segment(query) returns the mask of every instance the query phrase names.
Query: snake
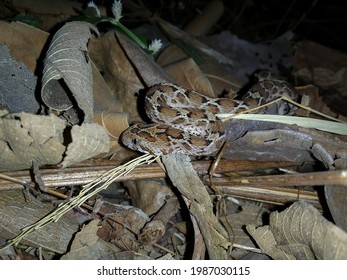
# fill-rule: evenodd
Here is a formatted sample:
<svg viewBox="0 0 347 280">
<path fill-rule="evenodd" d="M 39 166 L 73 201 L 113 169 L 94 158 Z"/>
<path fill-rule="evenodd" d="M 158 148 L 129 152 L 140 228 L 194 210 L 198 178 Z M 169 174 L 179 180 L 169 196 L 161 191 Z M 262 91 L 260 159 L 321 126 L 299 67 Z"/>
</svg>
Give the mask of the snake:
<svg viewBox="0 0 347 280">
<path fill-rule="evenodd" d="M 146 93 L 144 101 L 145 111 L 152 123 L 136 123 L 125 130 L 121 136 L 121 141 L 126 147 L 139 152 L 159 156 L 170 154 L 184 154 L 196 156 L 204 156 L 216 153 L 221 147 L 225 140 L 225 130 L 222 120 L 218 118 L 216 114 L 236 114 L 264 104 L 284 96 L 293 100 L 297 100 L 297 94 L 292 86 L 286 81 L 276 78 L 268 71 L 261 71 L 255 75 L 259 81 L 246 92 L 242 100 L 238 100 L 227 98 L 214 98 L 208 97 L 194 90 L 185 88 L 170 82 L 163 82 L 151 86 Z M 256 113 L 271 114 L 291 114 L 293 107 L 289 102 L 281 101 L 261 109 Z"/>
</svg>

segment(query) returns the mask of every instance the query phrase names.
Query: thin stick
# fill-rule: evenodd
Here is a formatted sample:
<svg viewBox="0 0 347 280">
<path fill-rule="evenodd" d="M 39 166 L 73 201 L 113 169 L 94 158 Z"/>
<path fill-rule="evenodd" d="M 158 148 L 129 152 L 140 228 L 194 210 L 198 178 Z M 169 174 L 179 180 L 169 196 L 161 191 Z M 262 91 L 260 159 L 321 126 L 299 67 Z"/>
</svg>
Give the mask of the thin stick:
<svg viewBox="0 0 347 280">
<path fill-rule="evenodd" d="M 258 176 L 254 176 L 235 178 L 221 177 L 223 178 L 213 178 L 212 183 L 216 186 L 241 186 L 253 187 L 274 186 L 284 187 L 299 186 L 312 186 L 335 185 L 340 185 L 347 186 L 347 170 L 337 170 L 333 171 L 328 171 L 318 172 L 304 173 L 288 174 L 276 175 Z"/>
</svg>

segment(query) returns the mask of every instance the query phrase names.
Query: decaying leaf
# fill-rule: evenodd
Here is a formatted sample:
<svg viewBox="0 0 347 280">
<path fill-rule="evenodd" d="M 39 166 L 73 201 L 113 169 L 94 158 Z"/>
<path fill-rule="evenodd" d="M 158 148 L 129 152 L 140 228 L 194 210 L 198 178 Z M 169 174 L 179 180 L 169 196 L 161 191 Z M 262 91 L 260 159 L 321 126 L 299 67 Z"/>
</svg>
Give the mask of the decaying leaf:
<svg viewBox="0 0 347 280">
<path fill-rule="evenodd" d="M 176 64 L 171 64 L 165 67 L 166 72 L 170 75 L 175 82 L 185 87 L 193 89 L 201 93 L 211 97 L 215 97 L 213 89 L 211 83 L 205 74 L 201 70 L 198 66 L 191 58 L 186 58 L 188 59 L 181 60 L 175 63 Z"/>
<path fill-rule="evenodd" d="M 164 179 L 159 179 L 155 180 L 132 180 L 124 183 L 132 199 L 132 205 L 143 210 L 146 214 L 150 216 L 156 213 L 164 204 L 168 197 L 173 195 L 172 191 Z"/>
<path fill-rule="evenodd" d="M 11 191 L 2 191 L 0 197 L 0 237 L 3 238 L 10 239 L 19 234 L 21 229 L 32 224 L 40 219 L 47 214 L 51 212 L 54 208 L 53 204 L 44 203 L 32 196 L 30 196 L 30 200 L 26 201 L 22 190 L 13 190 Z M 35 231 L 23 239 L 21 243 L 26 245 L 43 248 L 60 254 L 65 253 L 73 235 L 78 230 L 79 225 L 76 221 L 65 215 L 56 222 L 55 223 L 51 223 L 44 228 Z"/>
<path fill-rule="evenodd" d="M 33 160 L 39 165 L 53 165 L 61 163 L 66 151 L 66 156 L 62 165 L 65 167 L 108 151 L 110 146 L 109 136 L 104 128 L 97 124 L 84 124 L 81 126 L 74 126 L 71 130 L 71 134 L 72 142 L 68 145 L 67 152 L 64 137 L 71 138 L 65 132 L 66 126 L 66 122 L 54 115 L 46 116 L 33 115 L 28 113 L 20 113 L 16 114 L 7 114 L 0 118 L 0 171 L 17 170 L 31 168 Z"/>
<path fill-rule="evenodd" d="M 96 113 L 94 114 L 95 122 L 96 122 L 104 127 L 107 131 L 109 135 L 113 139 L 118 140 L 119 137 L 123 131 L 129 127 L 128 118 L 129 113 L 118 113 L 107 111 L 102 111 L 100 114 Z"/>
<path fill-rule="evenodd" d="M 18 21 L 9 23 L 1 20 L 0 25 L 0 35 L 1 33 L 0 43 L 8 46 L 11 51 L 11 55 L 16 61 L 20 61 L 26 65 L 31 71 L 33 73 L 35 72 L 38 61 L 42 52 L 42 48 L 44 45 L 49 35 L 48 33 L 42 30 Z"/>
<path fill-rule="evenodd" d="M 100 208 L 101 212 L 107 213 L 104 220 L 100 223 L 100 227 L 97 233 L 99 237 L 106 241 L 110 242 L 114 244 L 118 247 L 124 250 L 125 249 L 138 252 L 141 245 L 138 235 L 143 227 L 144 227 L 145 223 L 149 221 L 149 217 L 143 212 L 139 209 L 134 207 L 118 205 L 110 203 L 103 201 Z"/>
<path fill-rule="evenodd" d="M 346 186 L 338 185 L 326 185 L 325 188 L 325 195 L 329 209 L 336 225 L 337 225 L 345 231 L 347 232 L 347 190 Z"/>
<path fill-rule="evenodd" d="M 300 47 L 296 53 L 295 58 L 294 71 L 296 76 L 308 83 L 312 83 L 322 88 L 334 88 L 343 95 L 347 92 L 346 73 L 346 66 L 347 58 L 346 54 L 341 53 L 335 50 L 311 41 L 303 41 L 300 45 Z"/>
<path fill-rule="evenodd" d="M 8 114 L 0 118 L 0 170 L 16 170 L 28 168 L 32 167 L 32 162 L 35 161 L 40 165 L 47 164 L 58 164 L 62 159 L 63 154 L 65 151 L 65 147 L 63 144 L 63 132 L 65 128 L 65 122 L 54 115 L 46 116 L 40 116 L 27 113 L 20 113 L 16 114 Z"/>
<path fill-rule="evenodd" d="M 247 225 L 246 227 L 248 232 L 252 236 L 254 240 L 256 240 L 258 245 L 262 250 L 264 252 L 272 258 L 276 260 L 293 260 L 296 258 L 292 255 L 287 253 L 283 250 L 277 247 L 277 244 L 273 234 L 269 228 L 269 226 L 265 226 L 256 228 L 255 227 L 254 225 Z"/>
<path fill-rule="evenodd" d="M 12 58 L 9 52 L 9 48 L 5 45 L 0 45 L 0 109 L 7 109 L 10 113 L 25 112 L 30 112 L 35 113 L 39 110 L 40 106 L 35 97 L 36 80 L 38 80 L 31 71 L 21 62 L 19 62 Z"/>
<path fill-rule="evenodd" d="M 84 22 L 69 22 L 62 27 L 54 36 L 46 55 L 43 73 L 41 95 L 43 102 L 49 107 L 55 110 L 61 111 L 65 111 L 73 107 L 73 98 L 84 114 L 84 122 L 90 123 L 93 119 L 93 87 L 92 83 L 93 79 L 91 65 L 88 55 L 87 43 L 91 35 L 91 30 L 98 34 L 97 29 L 91 24 Z"/>
<path fill-rule="evenodd" d="M 71 246 L 70 252 L 65 255 L 60 259 L 65 260 L 88 260 L 102 260 L 100 259 L 108 260 L 117 259 L 116 255 L 120 250 L 114 245 L 110 243 L 105 241 L 97 236 L 97 232 L 99 228 L 99 220 L 93 220 L 80 231 L 76 236 Z"/>
<path fill-rule="evenodd" d="M 276 242 L 276 247 L 288 254 L 295 256 L 296 259 L 347 259 L 347 233 L 324 218 L 315 208 L 305 201 L 298 201 L 281 213 L 273 212 L 270 216 L 270 230 Z M 262 245 L 262 249 L 270 253 L 273 249 L 273 244 L 266 248 L 264 242 L 259 241 Z M 252 235 L 255 239 L 258 243 L 258 236 Z"/>
<path fill-rule="evenodd" d="M 101 126 L 97 124 L 90 124 L 86 123 L 79 126 L 76 125 L 72 127 L 71 133 L 72 139 L 72 143 L 68 147 L 65 158 L 62 164 L 63 167 L 66 167 L 74 163 L 77 163 L 100 154 L 101 153 L 105 153 L 109 151 L 110 145 L 109 138 L 107 133 L 105 129 Z"/>
<path fill-rule="evenodd" d="M 241 203 L 242 211 L 228 215 L 220 218 L 221 223 L 223 224 L 225 228 L 229 230 L 230 234 L 229 234 L 232 238 L 233 243 L 239 244 L 244 246 L 255 247 L 254 241 L 250 239 L 250 237 L 245 230 L 245 224 L 262 225 L 262 222 L 265 211 L 264 209 L 257 205 L 249 203 Z M 245 250 L 235 250 L 231 252 L 231 258 L 239 259 L 249 252 Z M 218 202 L 222 205 L 221 203 L 227 203 L 227 201 L 222 201 Z"/>
<path fill-rule="evenodd" d="M 136 94 L 145 86 L 142 81 L 148 86 L 165 80 L 166 75 L 162 69 L 148 57 L 140 47 L 123 34 L 115 31 L 109 31 L 99 38 L 94 38 L 91 42 L 89 47 L 92 60 L 103 73 L 103 78 L 113 91 L 113 98 L 118 101 L 118 107 L 121 103 L 129 114 L 129 118 L 131 122 L 142 120 L 138 111 Z"/>
</svg>

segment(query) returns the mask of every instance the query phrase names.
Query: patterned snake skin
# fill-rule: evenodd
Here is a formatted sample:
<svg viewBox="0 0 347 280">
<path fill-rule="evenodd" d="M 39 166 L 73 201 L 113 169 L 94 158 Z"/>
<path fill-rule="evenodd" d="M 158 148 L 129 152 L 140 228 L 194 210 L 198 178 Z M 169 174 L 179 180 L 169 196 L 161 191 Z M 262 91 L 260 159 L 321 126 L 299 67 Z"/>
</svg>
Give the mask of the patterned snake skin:
<svg viewBox="0 0 347 280">
<path fill-rule="evenodd" d="M 183 88 L 179 86 L 169 83 L 162 83 L 152 86 L 148 91 L 145 97 L 145 109 L 148 116 L 152 120 L 153 124 L 135 124 L 123 132 L 121 139 L 124 145 L 131 149 L 160 156 L 164 154 L 177 153 L 199 156 L 212 154 L 219 150 L 223 143 L 225 138 L 223 122 L 215 115 L 228 113 L 235 114 L 266 103 L 284 96 L 294 100 L 298 97 L 293 89 L 287 82 L 273 78 L 269 72 L 263 71 L 257 75 L 258 83 L 251 87 L 244 97 L 242 101 L 234 100 L 223 98 L 209 98 L 195 91 Z M 278 114 L 287 114 L 291 112 L 292 106 L 285 101 L 281 101 L 257 111 L 257 113 Z"/>
</svg>

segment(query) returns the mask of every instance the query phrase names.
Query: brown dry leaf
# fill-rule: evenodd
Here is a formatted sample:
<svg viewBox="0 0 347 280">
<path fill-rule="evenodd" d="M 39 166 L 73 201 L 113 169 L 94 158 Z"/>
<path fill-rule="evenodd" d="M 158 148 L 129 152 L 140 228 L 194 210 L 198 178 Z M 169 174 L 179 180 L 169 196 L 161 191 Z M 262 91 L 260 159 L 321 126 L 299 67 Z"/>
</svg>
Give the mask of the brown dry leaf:
<svg viewBox="0 0 347 280">
<path fill-rule="evenodd" d="M 102 153 L 107 153 L 110 148 L 110 141 L 107 133 L 105 129 L 101 126 L 95 123 L 91 124 L 84 123 L 80 126 L 76 125 L 72 127 L 71 133 L 72 141 L 69 145 L 66 152 L 66 156 L 61 166 L 66 167 L 72 165 L 72 164 L 80 162 L 86 159 L 94 157 Z"/>
<path fill-rule="evenodd" d="M 346 99 L 347 87 L 347 55 L 338 51 L 310 41 L 301 42 L 299 50 L 296 52 L 294 66 L 294 73 L 297 78 L 308 84 L 311 83 L 319 87 L 322 91 L 320 92 L 323 97 L 323 99 L 328 106 L 340 114 L 346 115 L 346 111 L 345 109 L 347 105 Z"/>
<path fill-rule="evenodd" d="M 341 53 L 335 50 L 311 41 L 304 41 L 300 43 L 300 48 L 296 53 L 295 58 L 294 71 L 296 75 L 307 83 L 312 83 L 322 88 L 333 88 L 342 93 L 347 93 L 347 84 L 345 78 L 347 74 L 347 55 Z"/>
<path fill-rule="evenodd" d="M 110 242 L 123 249 L 124 250 L 129 250 L 138 252 L 140 243 L 138 239 L 138 235 L 145 224 L 150 219 L 147 215 L 139 209 L 132 207 L 126 206 L 116 205 L 103 201 L 102 203 L 101 212 L 106 213 L 105 219 L 100 223 L 100 227 L 97 233 L 99 237 L 105 241 Z"/>
<path fill-rule="evenodd" d="M 228 64 L 234 66 L 236 65 L 232 60 L 220 53 L 210 48 L 206 45 L 200 41 L 195 39 L 185 32 L 176 27 L 168 22 L 162 19 L 158 19 L 157 23 L 158 23 L 167 36 L 171 38 L 174 41 L 178 41 L 182 43 L 186 46 L 192 48 L 191 52 L 194 53 L 197 49 L 199 53 L 200 51 L 200 55 L 203 54 L 212 58 L 220 63 Z"/>
<path fill-rule="evenodd" d="M 151 216 L 158 211 L 162 207 L 165 202 L 167 198 L 173 195 L 173 193 L 168 184 L 164 179 L 160 179 L 156 180 L 140 180 L 124 182 L 128 190 L 132 200 L 132 205 L 143 210 L 146 214 Z"/>
<path fill-rule="evenodd" d="M 336 185 L 326 185 L 324 189 L 325 191 L 325 195 L 329 209 L 336 225 L 337 225 L 345 231 L 347 232 L 347 190 L 346 186 Z"/>
<path fill-rule="evenodd" d="M 312 146 L 313 139 L 307 135 L 298 131 L 290 130 L 291 129 L 285 130 L 285 125 L 281 124 L 270 123 L 255 121 L 249 121 L 233 119 L 225 123 L 227 144 L 223 154 L 223 158 L 236 159 L 264 160 L 303 161 L 313 161 L 312 157 L 308 151 Z M 287 153 L 289 149 L 292 153 Z"/>
<path fill-rule="evenodd" d="M 250 224 L 258 226 L 262 225 L 262 214 L 264 214 L 264 209 L 256 205 L 248 204 L 244 203 L 242 206 L 242 210 L 238 213 L 230 214 L 225 217 L 221 217 L 220 219 L 226 229 L 229 229 L 230 233 L 233 239 L 232 239 L 234 243 L 253 247 L 255 246 L 253 242 L 250 238 L 248 234 L 246 233 L 244 228 L 246 224 Z M 238 249 L 237 252 L 231 251 L 232 257 L 239 258 L 247 252 L 245 251 L 240 253 Z"/>
<path fill-rule="evenodd" d="M 210 97 L 214 97 L 214 92 L 211 84 L 209 80 L 200 69 L 193 59 L 188 58 L 178 61 L 177 63 L 168 65 L 165 69 L 169 76 L 178 84 L 183 86 L 187 88 L 193 89 Z"/>
<path fill-rule="evenodd" d="M 42 50 L 42 48 L 48 38 L 49 34 L 41 30 L 25 24 L 20 22 L 16 22 L 8 23 L 1 21 L 0 24 L 0 44 L 4 44 L 8 46 L 10 50 L 12 56 L 18 61 L 22 62 L 34 73 L 36 68 L 37 60 L 38 60 Z"/>
<path fill-rule="evenodd" d="M 74 63 L 81 63 L 80 76 L 77 78 L 82 78 L 81 82 L 86 86 L 83 91 L 78 93 L 83 95 L 81 98 L 83 102 L 86 101 L 87 107 L 92 106 L 88 110 L 93 108 L 93 98 L 95 99 L 95 115 L 106 110 L 112 111 L 114 110 L 121 111 L 122 107 L 115 103 L 110 90 L 95 66 L 90 60 L 86 62 L 86 43 L 89 38 L 91 25 L 82 23 L 82 34 L 79 28 L 79 23 L 71 23 L 66 26 L 73 26 L 72 30 L 68 28 L 69 33 L 63 28 L 54 36 L 60 39 L 53 40 L 50 50 L 47 55 L 54 51 L 54 47 L 60 48 L 68 44 L 69 49 L 60 53 L 58 57 L 54 55 L 49 59 L 46 60 L 47 66 L 50 62 L 58 63 L 58 67 L 62 67 L 64 75 L 73 67 Z M 20 129 L 21 126 L 17 126 L 20 131 L 18 135 L 7 135 L 7 132 L 2 131 L 4 134 L 1 139 L 6 142 L 1 144 L 2 148 L 6 153 L 1 155 L 2 161 L 2 168 L 9 170 L 15 170 L 31 167 L 32 160 L 36 160 L 39 165 L 46 164 L 56 164 L 61 162 L 66 148 L 62 145 L 57 149 L 54 144 L 49 151 L 49 149 L 33 151 L 30 153 L 23 153 L 23 150 L 27 151 L 28 144 L 24 143 L 30 142 L 30 138 L 23 137 L 27 134 L 32 137 L 32 133 Z M 27 64 L 34 70 L 36 66 L 36 61 L 48 37 L 47 33 L 20 23 L 1 26 L 8 33 L 13 36 L 12 41 L 8 43 L 12 53 L 16 54 L 20 59 L 24 58 Z M 104 131 L 95 125 L 97 137 L 90 131 L 88 136 L 84 130 L 80 136 L 83 137 L 90 136 L 90 139 L 86 138 L 86 143 L 82 143 L 80 149 L 84 153 L 78 153 L 78 155 L 72 162 L 71 155 L 64 161 L 64 166 L 67 166 L 73 162 L 91 157 L 108 150 L 109 140 Z M 62 132 L 65 128 L 65 123 L 59 119 L 60 126 L 60 130 L 48 141 L 46 134 L 50 132 L 52 128 L 58 128 L 59 126 L 46 124 L 42 116 L 35 117 L 35 125 L 42 133 L 42 137 L 36 132 L 34 142 L 39 143 L 46 140 L 48 148 L 56 136 L 59 143 L 63 143 L 63 136 Z M 75 131 L 74 138 L 75 143 L 71 146 L 69 154 L 77 147 L 77 129 L 72 129 Z M 6 143 L 8 137 L 12 138 L 19 137 L 20 141 L 8 140 L 11 142 L 9 148 Z M 20 46 L 26 55 L 23 57 L 19 56 L 17 50 Z M 112 124 L 113 127 L 125 126 L 124 121 L 119 125 L 117 122 Z M 71 83 L 76 87 L 80 85 L 75 81 L 73 76 Z M 52 74 L 56 73 L 53 68 L 47 72 Z M 63 63 L 68 59 L 70 59 L 71 64 Z M 93 83 L 93 97 L 92 95 L 91 86 Z M 84 150 L 88 144 L 90 149 Z M 75 35 L 78 30 L 80 37 Z M 95 137 L 99 142 L 96 146 Z M 71 79 L 71 76 L 64 76 L 66 78 Z M 70 51 L 75 49 L 75 54 Z M 20 118 L 12 117 L 15 118 L 20 122 Z M 93 114 L 92 110 L 87 114 Z M 44 121 L 40 125 L 40 120 Z M 33 150 L 33 145 L 29 150 Z M 46 125 L 50 128 L 46 129 Z"/>
<path fill-rule="evenodd" d="M 123 131 L 129 127 L 128 118 L 129 113 L 118 113 L 107 111 L 103 111 L 99 114 L 95 113 L 94 116 L 95 122 L 96 122 L 104 127 L 107 131 L 112 140 L 118 140 L 119 137 Z"/>
<path fill-rule="evenodd" d="M 17 170 L 31 168 L 33 160 L 39 165 L 52 165 L 60 163 L 67 148 L 63 145 L 64 141 L 64 131 L 66 127 L 65 121 L 53 115 L 47 116 L 41 116 L 24 113 L 7 114 L 0 118 L 0 171 L 11 170 Z M 108 151 L 110 146 L 108 135 L 104 128 L 96 124 L 84 124 L 81 126 L 74 126 L 71 131 L 72 143 L 69 144 L 63 164 L 63 167 L 65 167 Z"/>
<path fill-rule="evenodd" d="M 335 225 L 328 221 L 311 205 L 304 201 L 300 201 L 295 203 L 287 209 L 281 213 L 275 212 L 270 215 L 270 228 L 275 238 L 278 247 L 290 254 L 294 255 L 298 259 L 311 259 L 315 258 L 320 259 L 347 259 L 347 233 Z"/>
<path fill-rule="evenodd" d="M 227 249 L 230 244 L 227 238 L 227 233 L 225 229 L 217 220 L 215 215 L 214 215 L 212 203 L 209 195 L 205 187 L 191 164 L 189 156 L 176 154 L 171 154 L 162 156 L 163 165 L 164 163 L 168 175 L 171 181 L 181 194 L 188 208 L 191 215 L 195 217 L 200 231 L 203 237 L 210 259 L 227 259 Z"/>
<path fill-rule="evenodd" d="M 57 164 L 62 160 L 62 156 L 65 151 L 65 147 L 63 144 L 63 132 L 65 128 L 65 122 L 54 115 L 46 116 L 41 116 L 24 113 L 19 113 L 15 114 L 8 114 L 0 118 L 0 170 L 16 170 L 29 168 L 32 166 L 32 162 L 35 161 L 40 165 L 47 164 Z"/>
<path fill-rule="evenodd" d="M 24 227 L 31 225 L 52 211 L 53 211 L 54 207 L 52 204 L 44 203 L 30 195 L 28 201 L 26 201 L 22 190 L 13 190 L 9 191 L 2 191 L 0 197 L 0 237 L 2 238 L 9 239 L 17 236 Z M 37 230 L 25 237 L 21 242 L 22 244 L 30 246 L 39 247 L 61 254 L 66 252 L 74 233 L 78 230 L 79 226 L 78 222 L 65 215 L 55 222 L 48 224 L 45 228 Z"/>
<path fill-rule="evenodd" d="M 84 112 L 84 122 L 91 123 L 93 118 L 93 90 L 92 85 L 93 79 L 90 59 L 88 56 L 87 42 L 91 36 L 91 30 L 98 34 L 97 29 L 91 24 L 84 22 L 69 22 L 64 25 L 54 36 L 46 54 L 43 73 L 41 95 L 43 102 L 49 107 L 55 110 L 61 111 L 65 111 L 73 107 L 70 94 L 72 94 L 77 103 L 78 107 Z"/>
<path fill-rule="evenodd" d="M 263 252 L 270 256 L 272 259 L 277 260 L 294 260 L 295 258 L 294 256 L 287 253 L 283 250 L 277 247 L 277 244 L 272 232 L 269 228 L 269 226 L 265 226 L 257 228 L 256 229 L 254 225 L 247 225 L 246 228 L 249 233 L 256 242 Z"/>
<path fill-rule="evenodd" d="M 145 87 L 164 81 L 168 81 L 169 79 L 162 69 L 132 41 L 124 35 L 115 31 L 109 31 L 100 38 L 94 38 L 89 46 L 91 57 L 99 69 L 103 74 L 104 79 L 114 93 L 114 97 L 126 110 L 129 114 L 130 122 L 138 121 L 142 121 L 138 111 L 137 97 L 135 94 Z"/>
<path fill-rule="evenodd" d="M 136 71 L 131 64 L 122 47 L 117 39 L 114 31 L 109 31 L 100 38 L 94 38 L 90 43 L 89 50 L 90 48 L 90 55 L 92 59 L 97 66 L 99 70 L 103 72 L 103 78 L 110 88 L 116 103 L 122 105 L 122 107 L 127 108 L 127 112 L 129 112 L 129 116 L 132 121 L 140 119 L 137 108 L 137 99 L 134 94 L 144 87 L 143 86 L 137 75 Z"/>
<path fill-rule="evenodd" d="M 241 88 L 241 83 L 235 79 L 232 75 L 228 75 L 228 71 L 219 63 L 208 57 L 205 58 L 205 62 L 201 65 L 198 66 L 193 59 L 184 54 L 183 51 L 174 45 L 171 45 L 161 52 L 157 60 L 158 63 L 163 66 L 163 67 L 171 79 L 177 83 L 187 88 L 190 88 L 211 97 L 217 97 L 215 93 L 220 93 L 224 90 L 235 92 Z"/>
<path fill-rule="evenodd" d="M 159 55 L 156 62 L 165 69 L 170 77 L 177 83 L 188 88 L 194 89 L 209 96 L 215 96 L 215 93 L 220 93 L 224 90 L 232 91 L 236 91 L 241 87 L 241 83 L 232 75 L 224 63 L 233 64 L 230 60 L 201 42 L 190 36 L 183 31 L 173 26 L 160 19 L 159 23 L 174 41 L 176 40 L 184 42 L 187 48 L 196 48 L 203 59 L 203 63 L 199 65 L 180 48 L 173 44 L 164 49 Z"/>
<path fill-rule="evenodd" d="M 26 67 L 26 65 L 16 60 L 11 57 L 7 46 L 0 44 L 0 107 L 5 109 L 12 113 L 25 112 L 35 113 L 39 111 L 40 105 L 35 95 L 36 82 L 36 78 L 32 72 Z"/>
<path fill-rule="evenodd" d="M 331 214 L 337 226 L 338 226 L 347 232 L 347 188 L 342 185 L 326 185 L 324 188 L 324 192 L 327 203 Z M 327 155 L 323 162 L 331 169 L 347 169 L 347 147 L 342 147 L 342 145 L 339 145 L 339 141 L 334 140 L 333 142 L 329 143 L 331 141 L 327 138 L 324 146 L 321 145 L 317 147 L 327 148 L 327 153 L 322 153 Z M 332 146 L 336 144 L 336 147 Z M 327 164 L 329 161 L 331 164 Z"/>
<path fill-rule="evenodd" d="M 76 1 L 67 0 L 51 1 L 46 1 L 28 0 L 24 1 L 20 0 L 11 0 L 12 5 L 18 10 L 23 13 L 30 11 L 30 14 L 39 17 L 42 21 L 42 30 L 51 30 L 61 23 L 71 19 L 73 17 L 79 15 L 83 7 L 82 2 Z"/>
<path fill-rule="evenodd" d="M 82 230 L 77 234 L 72 243 L 71 247 L 70 252 L 64 255 L 60 260 L 112 260 L 117 259 L 116 255 L 120 250 L 114 245 L 110 243 L 105 241 L 98 237 L 97 232 L 99 228 L 98 223 L 99 225 L 100 220 L 92 220 L 88 225 L 84 226 Z"/>
<path fill-rule="evenodd" d="M 105 81 L 103 77 L 96 67 L 95 63 L 92 61 L 93 87 L 94 109 L 94 116 L 102 113 L 106 111 L 117 113 L 123 112 L 123 108 L 121 102 L 115 99 L 111 90 Z"/>
</svg>

